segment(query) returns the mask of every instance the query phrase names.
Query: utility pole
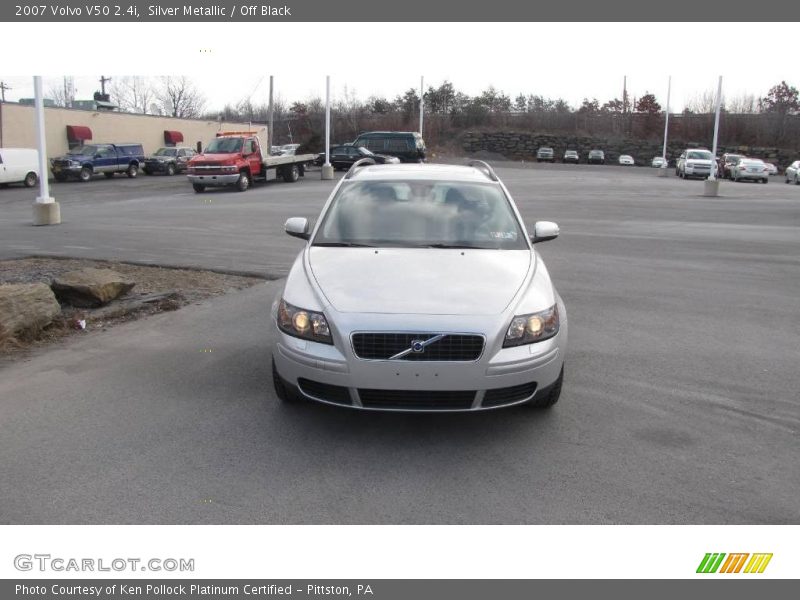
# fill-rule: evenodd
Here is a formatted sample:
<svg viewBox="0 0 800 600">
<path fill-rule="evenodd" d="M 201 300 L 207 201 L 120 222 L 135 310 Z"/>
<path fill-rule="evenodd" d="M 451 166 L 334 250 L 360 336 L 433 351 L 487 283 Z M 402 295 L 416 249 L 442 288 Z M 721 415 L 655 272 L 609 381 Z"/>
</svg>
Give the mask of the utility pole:
<svg viewBox="0 0 800 600">
<path fill-rule="evenodd" d="M 8 86 L 7 85 L 4 81 L 0 81 L 0 101 L 5 102 L 5 91 L 7 90 L 11 90 L 12 88 Z"/>
<path fill-rule="evenodd" d="M 101 92 L 104 96 L 105 94 L 105 83 L 111 81 L 111 77 L 107 78 L 101 75 L 100 81 L 101 85 Z"/>
<path fill-rule="evenodd" d="M 664 161 L 660 170 L 659 168 L 659 176 L 665 177 L 667 174 L 667 151 L 668 135 L 669 119 L 670 107 L 671 85 L 671 76 L 668 77 L 668 90 L 665 117 L 664 139 L 663 144 L 662 157 Z"/>
<path fill-rule="evenodd" d="M 274 143 L 273 131 L 274 117 L 273 92 L 273 76 L 270 74 L 269 85 L 268 122 L 267 143 L 268 146 L 267 151 L 268 155 L 272 153 L 272 147 Z"/>
<path fill-rule="evenodd" d="M 704 196 L 717 196 L 719 189 L 719 181 L 716 177 L 717 161 L 716 157 L 720 114 L 722 95 L 722 76 L 719 76 L 717 93 L 716 98 L 716 104 L 714 128 L 711 162 L 711 168 L 709 176 L 704 185 Z"/>
<path fill-rule="evenodd" d="M 419 127 L 419 131 L 421 137 L 423 134 L 423 124 L 424 102 L 424 76 L 421 76 L 420 85 L 420 101 L 419 110 L 420 114 Z"/>
<path fill-rule="evenodd" d="M 326 76 L 326 106 L 325 129 L 325 162 L 322 167 L 321 174 L 321 180 L 332 180 L 334 171 L 333 167 L 330 162 L 330 138 L 331 134 L 330 119 L 330 76 Z"/>
<path fill-rule="evenodd" d="M 44 106 L 41 76 L 34 76 L 35 114 L 36 137 L 37 141 L 39 174 L 38 172 L 39 193 L 33 204 L 33 224 L 38 226 L 43 225 L 55 225 L 61 223 L 60 206 L 50 195 L 48 175 L 49 169 L 47 154 Z"/>
</svg>

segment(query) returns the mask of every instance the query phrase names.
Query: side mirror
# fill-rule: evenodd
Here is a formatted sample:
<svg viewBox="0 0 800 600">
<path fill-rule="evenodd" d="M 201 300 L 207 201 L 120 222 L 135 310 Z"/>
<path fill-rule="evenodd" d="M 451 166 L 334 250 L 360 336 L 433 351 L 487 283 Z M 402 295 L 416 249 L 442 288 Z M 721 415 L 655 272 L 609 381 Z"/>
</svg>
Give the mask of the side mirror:
<svg viewBox="0 0 800 600">
<path fill-rule="evenodd" d="M 287 220 L 285 224 L 285 231 L 288 235 L 306 240 L 310 239 L 309 224 L 307 218 L 293 217 Z"/>
<path fill-rule="evenodd" d="M 556 223 L 548 221 L 540 221 L 535 223 L 534 228 L 534 234 L 531 238 L 531 242 L 535 244 L 557 238 L 560 232 L 559 227 Z"/>
</svg>

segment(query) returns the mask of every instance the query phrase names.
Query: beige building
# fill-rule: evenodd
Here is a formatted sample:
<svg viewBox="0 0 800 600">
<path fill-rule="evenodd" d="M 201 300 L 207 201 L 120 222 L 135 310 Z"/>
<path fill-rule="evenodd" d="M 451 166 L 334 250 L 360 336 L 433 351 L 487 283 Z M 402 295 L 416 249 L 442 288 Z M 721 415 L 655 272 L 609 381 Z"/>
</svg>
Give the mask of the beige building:
<svg viewBox="0 0 800 600">
<path fill-rule="evenodd" d="M 84 138 L 90 135 L 83 143 L 141 143 L 148 155 L 163 146 L 176 144 L 196 148 L 198 141 L 204 146 L 220 131 L 262 130 L 262 125 L 250 127 L 249 123 L 221 122 L 213 120 L 189 119 L 105 111 L 96 111 L 50 107 L 44 109 L 45 115 L 46 142 L 48 159 L 64 154 L 70 147 L 70 142 L 79 143 L 74 138 Z M 13 148 L 36 148 L 35 110 L 33 106 L 11 103 L 0 103 L 0 147 Z"/>
</svg>

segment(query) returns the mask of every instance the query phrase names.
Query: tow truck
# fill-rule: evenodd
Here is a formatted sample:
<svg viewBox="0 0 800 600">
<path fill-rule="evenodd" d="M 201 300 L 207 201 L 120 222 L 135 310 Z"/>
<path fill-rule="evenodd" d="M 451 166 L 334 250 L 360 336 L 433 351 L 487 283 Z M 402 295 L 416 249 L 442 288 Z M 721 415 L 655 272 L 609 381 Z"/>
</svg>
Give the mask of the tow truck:
<svg viewBox="0 0 800 600">
<path fill-rule="evenodd" d="M 266 145 L 262 144 L 258 131 L 232 131 L 218 133 L 201 154 L 194 156 L 187 165 L 187 177 L 196 193 L 202 193 L 209 187 L 216 187 L 232 185 L 239 191 L 244 192 L 257 180 L 268 181 L 280 177 L 286 182 L 295 182 L 305 174 L 305 166 L 313 162 L 315 155 L 311 154 L 280 156 L 270 156 Z"/>
</svg>

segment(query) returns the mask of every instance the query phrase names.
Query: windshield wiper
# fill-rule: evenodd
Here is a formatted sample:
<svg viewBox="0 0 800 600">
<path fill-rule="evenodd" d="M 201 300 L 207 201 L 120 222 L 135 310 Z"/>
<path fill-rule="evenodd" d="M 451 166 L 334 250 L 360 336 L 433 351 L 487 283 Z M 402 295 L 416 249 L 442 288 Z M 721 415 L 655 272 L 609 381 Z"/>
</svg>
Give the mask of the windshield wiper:
<svg viewBox="0 0 800 600">
<path fill-rule="evenodd" d="M 312 246 L 333 247 L 375 247 L 369 244 L 356 243 L 352 242 L 319 242 L 312 244 Z"/>
<path fill-rule="evenodd" d="M 447 244 L 441 243 L 436 243 L 418 247 L 434 248 L 441 249 L 496 249 L 491 247 L 471 245 Z"/>
</svg>

